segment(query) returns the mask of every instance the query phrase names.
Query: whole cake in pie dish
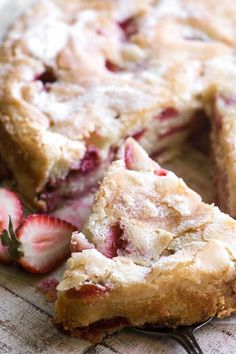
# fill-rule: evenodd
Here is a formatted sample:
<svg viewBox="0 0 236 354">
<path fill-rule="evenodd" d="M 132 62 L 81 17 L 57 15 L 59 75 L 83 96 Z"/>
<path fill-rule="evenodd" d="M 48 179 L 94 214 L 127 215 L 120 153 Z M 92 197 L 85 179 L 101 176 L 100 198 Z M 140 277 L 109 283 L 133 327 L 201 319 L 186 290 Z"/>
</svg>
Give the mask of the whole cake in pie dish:
<svg viewBox="0 0 236 354">
<path fill-rule="evenodd" d="M 225 317 L 236 311 L 236 295 L 235 291 L 236 277 L 235 265 L 236 259 L 236 221 L 212 205 L 205 204 L 197 193 L 188 188 L 184 181 L 171 172 L 162 168 L 150 158 L 137 142 L 130 137 L 125 143 L 119 154 L 119 159 L 112 163 L 96 195 L 91 213 L 82 233 L 74 233 L 72 239 L 72 254 L 61 282 L 58 287 L 58 297 L 56 305 L 56 323 L 69 333 L 99 342 L 105 334 L 127 326 L 142 326 L 146 324 L 154 324 L 171 326 L 188 325 L 202 321 L 212 316 Z"/>
<path fill-rule="evenodd" d="M 228 76 L 232 78 L 236 70 L 234 55 L 236 21 L 233 0 L 228 0 L 216 5 L 212 0 L 186 1 L 137 0 L 129 2 L 122 0 L 70 0 L 40 0 L 13 25 L 0 49 L 0 154 L 16 180 L 19 190 L 32 205 L 49 211 L 61 206 L 66 199 L 80 199 L 93 192 L 113 158 L 117 150 L 128 136 L 135 137 L 149 154 L 161 154 L 168 148 L 182 143 L 198 123 L 202 110 L 211 118 L 217 94 L 226 77 L 223 73 L 211 75 L 213 68 L 219 63 L 228 70 Z M 234 193 L 229 187 L 229 194 Z"/>
</svg>

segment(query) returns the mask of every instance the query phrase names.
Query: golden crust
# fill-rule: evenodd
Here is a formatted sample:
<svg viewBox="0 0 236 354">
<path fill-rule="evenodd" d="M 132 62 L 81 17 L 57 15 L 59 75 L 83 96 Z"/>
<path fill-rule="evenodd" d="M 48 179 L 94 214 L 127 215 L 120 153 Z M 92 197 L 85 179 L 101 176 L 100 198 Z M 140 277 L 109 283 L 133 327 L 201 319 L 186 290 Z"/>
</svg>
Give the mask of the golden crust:
<svg viewBox="0 0 236 354">
<path fill-rule="evenodd" d="M 1 136 L 0 147 L 1 155 L 13 173 L 23 194 L 30 200 L 35 199 L 45 188 L 50 181 L 63 179 L 84 155 L 88 144 L 95 145 L 100 151 L 102 158 L 106 158 L 112 148 L 119 146 L 126 137 L 145 132 L 140 139 L 141 145 L 150 153 L 162 150 L 167 146 L 181 143 L 188 133 L 194 113 L 206 103 L 202 98 L 205 92 L 209 96 L 215 95 L 215 89 L 221 80 L 208 79 L 206 66 L 217 58 L 222 61 L 228 55 L 233 53 L 235 44 L 234 27 L 235 21 L 232 0 L 214 7 L 211 0 L 198 2 L 181 0 L 169 6 L 168 2 L 144 1 L 133 1 L 128 5 L 126 1 L 72 1 L 68 2 L 52 0 L 39 2 L 15 23 L 5 40 L 1 48 L 0 132 Z M 178 113 L 173 120 L 156 119 L 164 110 L 170 108 Z M 47 75 L 49 71 L 52 75 L 47 83 L 40 81 L 40 75 Z M 10 154 L 5 153 L 11 140 Z M 19 134 L 23 126 L 26 134 Z"/>
<path fill-rule="evenodd" d="M 171 172 L 166 173 L 150 159 L 137 143 L 130 138 L 125 144 L 121 159 L 113 162 L 97 193 L 92 211 L 82 232 L 96 248 L 72 254 L 62 281 L 58 287 L 58 298 L 56 306 L 56 322 L 63 325 L 65 329 L 71 331 L 78 327 L 84 327 L 101 320 L 119 317 L 127 319 L 130 324 L 135 326 L 150 323 L 166 324 L 171 326 L 186 325 L 202 321 L 212 316 L 224 317 L 236 311 L 236 296 L 235 291 L 236 273 L 235 269 L 236 253 L 236 222 L 213 205 L 203 203 L 200 196 L 188 188 L 183 181 Z M 79 292 L 86 285 L 95 285 L 105 287 L 106 291 L 85 297 Z M 113 254 L 109 253 L 113 247 Z"/>
<path fill-rule="evenodd" d="M 165 274 L 159 279 L 152 283 L 149 273 L 140 280 L 127 280 L 122 284 L 117 283 L 115 279 L 110 280 L 110 286 L 115 287 L 105 296 L 97 296 L 95 301 L 90 300 L 89 302 L 79 298 L 76 294 L 72 297 L 65 291 L 60 293 L 57 303 L 56 312 L 56 324 L 63 324 L 64 329 L 72 332 L 74 329 L 87 326 L 102 319 L 106 320 L 111 318 L 122 317 L 128 320 L 129 324 L 135 326 L 141 326 L 147 323 L 153 323 L 170 326 L 187 325 L 203 321 L 212 316 L 223 317 L 228 316 L 236 310 L 235 293 L 235 273 L 233 278 L 230 267 L 226 266 L 224 275 L 229 275 L 229 280 L 219 280 L 220 272 L 217 279 L 212 280 L 211 274 L 202 274 L 201 278 L 196 281 L 188 280 L 187 275 L 191 274 L 191 271 L 182 275 L 177 267 Z M 97 256 L 93 250 L 83 252 L 87 252 L 88 258 L 94 260 L 94 268 L 97 264 Z M 106 268 L 109 273 L 114 270 L 114 265 L 120 266 L 118 258 L 110 263 L 114 263 Z M 81 254 L 81 258 L 73 256 L 78 265 L 85 261 L 88 266 L 88 262 L 84 260 L 85 256 Z M 127 264 L 135 272 L 139 271 L 138 267 L 133 269 L 134 265 Z"/>
</svg>

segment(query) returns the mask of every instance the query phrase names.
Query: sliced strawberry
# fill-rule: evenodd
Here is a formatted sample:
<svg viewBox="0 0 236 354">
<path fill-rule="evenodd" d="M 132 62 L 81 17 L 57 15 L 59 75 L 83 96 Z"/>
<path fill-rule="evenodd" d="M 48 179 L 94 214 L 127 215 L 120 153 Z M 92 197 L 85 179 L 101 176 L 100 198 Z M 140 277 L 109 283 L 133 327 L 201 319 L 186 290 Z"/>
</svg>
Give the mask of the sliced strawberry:
<svg viewBox="0 0 236 354">
<path fill-rule="evenodd" d="M 1 237 L 4 230 L 8 229 L 9 220 L 9 216 L 11 217 L 12 225 L 14 230 L 18 227 L 22 219 L 23 215 L 23 211 L 21 203 L 17 195 L 13 192 L 7 189 L 1 188 L 0 189 L 0 237 Z M 0 244 L 0 262 L 5 263 L 10 263 L 11 259 L 8 252 L 8 247 L 4 246 L 1 241 Z"/>
<path fill-rule="evenodd" d="M 105 256 L 108 258 L 112 258 L 118 256 L 118 251 L 121 250 L 125 250 L 125 249 L 128 245 L 128 241 L 123 238 L 124 229 L 118 224 L 115 225 L 111 226 L 108 232 L 108 234 L 104 245 L 100 246 L 98 245 L 97 249 Z"/>
<path fill-rule="evenodd" d="M 5 232 L 2 238 L 5 245 L 8 245 L 10 256 L 20 264 L 25 269 L 30 272 L 37 273 L 45 273 L 50 271 L 58 265 L 62 261 L 66 259 L 70 254 L 70 244 L 71 234 L 77 229 L 72 225 L 59 219 L 46 215 L 29 215 L 17 230 L 15 236 L 10 223 L 9 228 L 9 233 Z"/>
</svg>

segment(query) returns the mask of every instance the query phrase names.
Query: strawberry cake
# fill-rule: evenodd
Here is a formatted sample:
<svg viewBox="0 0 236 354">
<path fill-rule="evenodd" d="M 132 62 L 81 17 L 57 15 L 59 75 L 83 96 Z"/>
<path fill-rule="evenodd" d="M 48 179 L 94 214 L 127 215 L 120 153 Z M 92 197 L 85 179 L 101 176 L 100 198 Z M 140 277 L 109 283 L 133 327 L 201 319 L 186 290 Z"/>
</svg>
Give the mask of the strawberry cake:
<svg viewBox="0 0 236 354">
<path fill-rule="evenodd" d="M 147 153 L 130 137 L 125 143 L 119 154 L 119 159 L 112 163 L 96 195 L 91 213 L 82 233 L 74 233 L 72 239 L 72 254 L 61 282 L 58 287 L 58 297 L 56 305 L 56 323 L 68 332 L 98 342 L 107 333 L 111 333 L 126 326 L 142 326 L 146 324 L 158 324 L 171 326 L 188 325 L 202 321 L 212 316 L 223 317 L 228 316 L 236 311 L 236 295 L 235 291 L 236 277 L 235 265 L 236 255 L 236 221 L 212 205 L 205 204 L 197 193 L 188 188 L 184 181 L 171 172 L 162 168 L 148 157 Z"/>
<path fill-rule="evenodd" d="M 69 200 L 83 200 L 93 193 L 119 148 L 127 137 L 133 136 L 149 154 L 161 155 L 168 149 L 181 144 L 196 128 L 202 115 L 215 126 L 214 109 L 218 109 L 218 99 L 221 95 L 220 89 L 227 81 L 227 77 L 232 83 L 236 72 L 234 60 L 236 17 L 234 0 L 227 0 L 216 5 L 213 0 L 178 0 L 174 1 L 136 0 L 129 2 L 122 0 L 70 0 L 39 0 L 10 29 L 0 49 L 0 155 L 17 182 L 18 189 L 31 205 L 49 211 L 62 207 Z M 215 161 L 218 189 L 222 190 L 221 181 L 227 180 L 227 198 L 219 197 L 219 204 L 234 216 L 234 171 L 233 146 L 225 136 L 229 132 L 223 128 L 218 140 L 232 149 L 232 157 L 226 167 L 224 152 L 216 153 Z M 234 95 L 225 98 L 232 103 Z M 230 134 L 234 136 L 233 129 Z"/>
</svg>

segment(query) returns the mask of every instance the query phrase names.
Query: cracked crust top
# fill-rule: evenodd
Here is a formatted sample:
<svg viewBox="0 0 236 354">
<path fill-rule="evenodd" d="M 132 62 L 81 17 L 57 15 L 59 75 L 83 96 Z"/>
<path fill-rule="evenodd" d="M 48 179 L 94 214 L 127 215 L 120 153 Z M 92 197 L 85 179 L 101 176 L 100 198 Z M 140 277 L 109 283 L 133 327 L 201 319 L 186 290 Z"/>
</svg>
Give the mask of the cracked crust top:
<svg viewBox="0 0 236 354">
<path fill-rule="evenodd" d="M 107 238 L 113 225 L 122 231 L 122 240 L 128 243 L 119 249 L 117 255 L 123 255 L 142 265 L 149 265 L 157 261 L 163 253 L 167 255 L 189 246 L 189 242 L 195 241 L 199 244 L 200 248 L 213 238 L 228 245 L 234 258 L 236 257 L 235 232 L 235 221 L 225 214 L 221 213 L 217 207 L 203 203 L 201 197 L 195 192 L 186 186 L 183 180 L 170 171 L 162 170 L 155 162 L 148 158 L 147 154 L 132 139 L 128 139 L 124 147 L 123 158 L 114 162 L 105 177 L 95 198 L 91 213 L 83 230 L 88 240 L 94 244 L 99 251 L 106 254 Z M 162 174 L 158 176 L 159 168 Z M 118 233 L 116 228 L 113 232 Z"/>
</svg>

